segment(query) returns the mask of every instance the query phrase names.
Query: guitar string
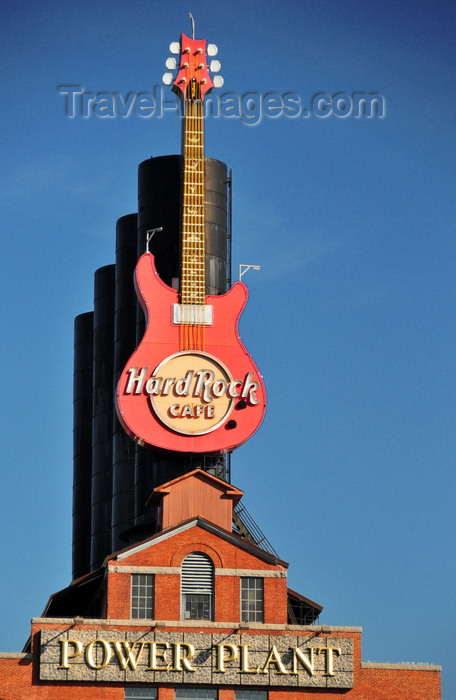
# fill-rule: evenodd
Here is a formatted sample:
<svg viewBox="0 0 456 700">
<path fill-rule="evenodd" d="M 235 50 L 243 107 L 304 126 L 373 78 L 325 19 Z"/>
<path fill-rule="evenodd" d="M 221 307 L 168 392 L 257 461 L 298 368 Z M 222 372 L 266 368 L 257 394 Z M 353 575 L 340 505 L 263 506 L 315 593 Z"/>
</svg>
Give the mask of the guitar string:
<svg viewBox="0 0 456 700">
<path fill-rule="evenodd" d="M 184 130 L 184 186 L 182 260 L 182 285 L 181 302 L 183 306 L 183 322 L 180 328 L 180 349 L 205 349 L 205 327 L 203 323 L 205 298 L 205 256 L 204 233 L 204 167 L 203 116 L 201 99 L 185 99 Z"/>
</svg>

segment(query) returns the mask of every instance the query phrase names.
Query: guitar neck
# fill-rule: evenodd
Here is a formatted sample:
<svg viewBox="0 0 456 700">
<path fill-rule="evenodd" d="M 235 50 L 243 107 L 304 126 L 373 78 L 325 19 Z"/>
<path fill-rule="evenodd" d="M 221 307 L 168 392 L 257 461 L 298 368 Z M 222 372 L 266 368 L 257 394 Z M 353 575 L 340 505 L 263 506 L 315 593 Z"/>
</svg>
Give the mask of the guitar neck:
<svg viewBox="0 0 456 700">
<path fill-rule="evenodd" d="M 201 99 L 185 99 L 184 106 L 183 152 L 184 160 L 184 177 L 181 245 L 181 269 L 180 300 L 181 304 L 205 305 L 206 276 L 205 269 L 205 226 L 204 203 L 204 135 L 203 104 Z"/>
</svg>

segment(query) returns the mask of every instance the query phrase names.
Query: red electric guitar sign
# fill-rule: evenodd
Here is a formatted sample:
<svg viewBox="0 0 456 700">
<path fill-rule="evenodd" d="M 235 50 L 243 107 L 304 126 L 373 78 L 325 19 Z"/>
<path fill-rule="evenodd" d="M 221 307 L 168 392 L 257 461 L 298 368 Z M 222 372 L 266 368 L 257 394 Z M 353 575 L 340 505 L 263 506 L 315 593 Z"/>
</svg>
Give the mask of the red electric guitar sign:
<svg viewBox="0 0 456 700">
<path fill-rule="evenodd" d="M 143 338 L 122 372 L 117 388 L 116 403 L 118 416 L 125 430 L 138 444 L 155 449 L 192 453 L 218 453 L 231 451 L 251 437 L 262 421 L 265 409 L 265 391 L 261 375 L 238 335 L 238 322 L 247 300 L 248 293 L 244 284 L 237 282 L 223 295 L 206 295 L 205 232 L 204 203 L 204 133 L 203 104 L 204 96 L 213 86 L 206 63 L 206 41 L 190 39 L 182 33 L 180 44 L 180 65 L 172 88 L 181 96 L 184 106 L 183 152 L 184 158 L 184 180 L 182 206 L 181 254 L 179 291 L 169 288 L 159 277 L 155 268 L 153 255 L 147 252 L 140 257 L 135 272 L 135 284 L 138 297 L 146 317 L 146 330 Z"/>
</svg>

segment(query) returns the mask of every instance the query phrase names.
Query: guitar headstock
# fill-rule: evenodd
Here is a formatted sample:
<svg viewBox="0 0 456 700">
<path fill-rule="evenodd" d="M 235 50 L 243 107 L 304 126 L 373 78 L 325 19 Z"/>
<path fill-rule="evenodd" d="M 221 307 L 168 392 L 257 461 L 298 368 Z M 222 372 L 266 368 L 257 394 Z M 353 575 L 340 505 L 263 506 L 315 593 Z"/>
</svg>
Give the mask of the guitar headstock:
<svg viewBox="0 0 456 700">
<path fill-rule="evenodd" d="M 218 60 L 212 60 L 207 66 L 208 58 L 217 55 L 218 48 L 213 44 L 206 45 L 206 40 L 199 40 L 191 39 L 184 34 L 181 34 L 180 42 L 172 42 L 169 47 L 172 54 L 179 54 L 179 66 L 175 57 L 167 58 L 166 67 L 172 71 L 178 66 L 176 77 L 171 73 L 164 73 L 163 78 L 164 84 L 169 85 L 173 84 L 173 91 L 181 95 L 183 99 L 204 99 L 205 94 L 215 87 L 223 87 L 223 78 L 217 74 L 212 80 L 209 70 L 213 73 L 219 72 L 221 66 Z M 191 87 L 191 92 L 187 89 Z"/>
</svg>

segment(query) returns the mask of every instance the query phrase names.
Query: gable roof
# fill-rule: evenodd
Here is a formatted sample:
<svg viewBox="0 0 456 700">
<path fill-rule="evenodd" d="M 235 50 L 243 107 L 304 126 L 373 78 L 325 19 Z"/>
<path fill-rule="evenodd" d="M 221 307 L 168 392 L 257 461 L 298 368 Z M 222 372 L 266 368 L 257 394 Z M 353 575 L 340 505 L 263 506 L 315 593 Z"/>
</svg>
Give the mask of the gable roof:
<svg viewBox="0 0 456 700">
<path fill-rule="evenodd" d="M 163 530 L 190 518 L 199 516 L 227 530 L 231 529 L 233 518 L 233 509 L 243 495 L 241 490 L 201 469 L 195 469 L 155 488 L 147 501 L 147 505 L 159 506 L 159 528 Z"/>
<path fill-rule="evenodd" d="M 198 527 L 217 536 L 235 546 L 269 564 L 274 566 L 278 565 L 288 569 L 288 563 L 234 533 L 224 529 L 198 516 L 163 530 L 142 542 L 134 544 L 108 556 L 105 560 L 105 564 L 110 560 L 115 560 L 119 561 L 173 537 L 194 527 Z"/>
<path fill-rule="evenodd" d="M 149 505 L 156 502 L 156 500 L 169 493 L 174 486 L 190 479 L 197 479 L 203 482 L 209 483 L 214 487 L 233 499 L 234 505 L 238 502 L 244 493 L 243 491 L 235 487 L 229 483 L 199 468 L 186 473 L 159 486 L 154 488 L 145 505 Z"/>
</svg>

